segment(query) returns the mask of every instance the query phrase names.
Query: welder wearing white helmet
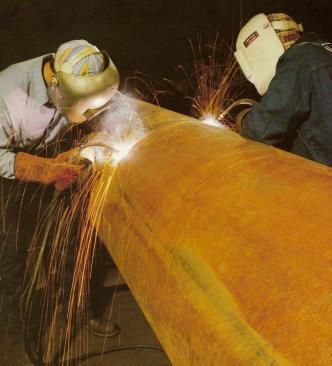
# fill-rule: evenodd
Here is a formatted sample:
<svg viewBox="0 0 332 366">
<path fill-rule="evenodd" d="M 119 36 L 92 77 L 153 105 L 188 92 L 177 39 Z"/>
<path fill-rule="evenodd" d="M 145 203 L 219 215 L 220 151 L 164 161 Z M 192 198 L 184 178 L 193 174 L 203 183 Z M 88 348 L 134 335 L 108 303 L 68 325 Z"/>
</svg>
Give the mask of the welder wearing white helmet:
<svg viewBox="0 0 332 366">
<path fill-rule="evenodd" d="M 63 190 L 71 186 L 81 173 L 83 166 L 74 164 L 71 160 L 72 150 L 63 152 L 62 143 L 67 136 L 65 132 L 72 129 L 77 123 L 87 122 L 110 105 L 119 83 L 119 76 L 116 68 L 107 54 L 85 40 L 74 40 L 61 45 L 55 54 L 50 54 L 13 65 L 0 72 L 0 145 L 1 209 L 0 216 L 2 244 L 0 263 L 0 285 L 3 289 L 2 313 L 7 319 L 9 335 L 18 343 L 22 336 L 22 321 L 20 315 L 20 304 L 23 280 L 25 275 L 28 249 L 38 223 L 37 215 L 43 215 L 49 208 L 54 188 Z M 110 336 L 118 334 L 118 328 L 115 324 L 104 322 L 99 318 L 91 318 L 88 324 L 90 329 L 95 335 Z M 28 365 L 32 364 L 24 357 L 18 357 L 17 363 Z M 71 286 L 71 278 L 65 286 Z"/>
<path fill-rule="evenodd" d="M 236 121 L 238 131 L 245 136 L 283 149 L 321 163 L 332 166 L 332 71 L 332 45 L 314 33 L 303 33 L 303 27 L 286 14 L 279 13 L 270 15 L 260 14 L 253 17 L 241 30 L 237 39 L 235 56 L 246 78 L 253 83 L 259 93 L 262 97 L 260 102 L 238 114 Z"/>
</svg>

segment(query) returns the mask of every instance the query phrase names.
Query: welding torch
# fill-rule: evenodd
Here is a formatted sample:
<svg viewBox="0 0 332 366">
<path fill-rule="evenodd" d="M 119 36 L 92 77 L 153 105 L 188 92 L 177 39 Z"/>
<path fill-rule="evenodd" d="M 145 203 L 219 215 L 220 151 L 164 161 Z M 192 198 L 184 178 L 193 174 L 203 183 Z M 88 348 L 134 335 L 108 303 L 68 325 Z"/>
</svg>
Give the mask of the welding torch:
<svg viewBox="0 0 332 366">
<path fill-rule="evenodd" d="M 60 192 L 64 190 L 77 180 L 80 182 L 84 181 L 91 173 L 95 165 L 101 165 L 106 162 L 110 162 L 113 155 L 117 150 L 105 143 L 94 141 L 96 142 L 85 143 L 78 147 L 72 149 L 59 155 L 60 159 L 59 164 L 61 165 L 68 166 L 68 171 L 64 170 L 61 175 L 58 176 L 55 185 L 56 191 Z M 72 173 L 71 166 L 75 166 L 80 167 L 79 172 L 74 170 Z"/>
<path fill-rule="evenodd" d="M 241 121 L 244 115 L 250 111 L 253 105 L 257 103 L 258 102 L 254 100 L 249 98 L 244 98 L 235 101 L 229 105 L 226 109 L 221 112 L 218 117 L 217 120 L 221 121 L 223 120 L 227 120 L 227 116 L 229 117 L 231 121 L 235 126 L 235 130 L 238 132 L 241 130 L 240 125 L 241 125 Z M 234 118 L 234 110 L 238 109 L 241 107 L 248 107 L 246 108 L 242 108 L 241 112 L 237 112 L 236 116 Z M 241 116 L 241 118 L 237 117 Z"/>
<path fill-rule="evenodd" d="M 97 143 L 88 143 L 83 145 L 79 147 L 79 159 L 82 160 L 88 161 L 88 164 L 100 164 L 110 160 L 111 155 L 116 152 L 119 151 L 113 147 L 112 147 L 105 143 L 99 142 Z"/>
</svg>

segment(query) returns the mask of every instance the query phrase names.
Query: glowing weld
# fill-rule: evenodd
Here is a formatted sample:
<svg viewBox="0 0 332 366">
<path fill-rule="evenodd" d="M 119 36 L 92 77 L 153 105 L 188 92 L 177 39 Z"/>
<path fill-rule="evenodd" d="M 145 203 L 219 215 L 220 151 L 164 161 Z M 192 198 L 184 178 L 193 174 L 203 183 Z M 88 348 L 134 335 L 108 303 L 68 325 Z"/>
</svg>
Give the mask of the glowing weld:
<svg viewBox="0 0 332 366">
<path fill-rule="evenodd" d="M 113 155 L 112 153 L 111 161 L 113 165 L 116 165 L 127 156 L 133 146 L 137 141 L 128 141 L 117 144 L 116 144 L 113 146 L 114 150 Z"/>
<path fill-rule="evenodd" d="M 88 160 L 94 164 L 102 164 L 109 163 L 113 165 L 116 165 L 127 156 L 129 152 L 133 146 L 137 141 L 126 141 L 124 142 L 114 143 L 113 146 L 88 146 L 83 148 L 80 153 L 80 156 Z"/>
<path fill-rule="evenodd" d="M 123 94 L 117 94 L 112 100 L 112 107 L 101 114 L 98 123 L 98 132 L 89 135 L 86 142 L 82 144 L 80 153 L 81 157 L 90 160 L 93 164 L 100 165 L 109 164 L 115 166 L 126 157 L 134 144 L 145 136 L 145 128 L 138 114 L 135 110 L 135 106 Z"/>
<path fill-rule="evenodd" d="M 222 128 L 225 126 L 212 116 L 207 116 L 202 119 L 202 122 L 208 125 L 216 127 Z"/>
</svg>

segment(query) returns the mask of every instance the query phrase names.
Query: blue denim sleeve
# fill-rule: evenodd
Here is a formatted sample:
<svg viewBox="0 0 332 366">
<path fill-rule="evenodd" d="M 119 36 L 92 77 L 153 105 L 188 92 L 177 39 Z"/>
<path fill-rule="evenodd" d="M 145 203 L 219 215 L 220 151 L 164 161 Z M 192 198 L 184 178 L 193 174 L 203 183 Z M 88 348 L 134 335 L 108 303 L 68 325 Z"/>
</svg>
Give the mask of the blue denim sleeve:
<svg viewBox="0 0 332 366">
<path fill-rule="evenodd" d="M 302 119 L 306 114 L 310 112 L 310 88 L 309 84 L 310 70 L 306 66 L 306 60 L 305 53 L 301 50 L 290 50 L 288 55 L 284 54 L 278 63 L 275 77 L 272 80 L 266 94 L 262 97 L 261 102 L 256 104 L 243 120 L 241 134 L 252 139 L 271 145 L 277 145 L 283 142 L 287 135 L 296 129 L 298 121 Z"/>
</svg>

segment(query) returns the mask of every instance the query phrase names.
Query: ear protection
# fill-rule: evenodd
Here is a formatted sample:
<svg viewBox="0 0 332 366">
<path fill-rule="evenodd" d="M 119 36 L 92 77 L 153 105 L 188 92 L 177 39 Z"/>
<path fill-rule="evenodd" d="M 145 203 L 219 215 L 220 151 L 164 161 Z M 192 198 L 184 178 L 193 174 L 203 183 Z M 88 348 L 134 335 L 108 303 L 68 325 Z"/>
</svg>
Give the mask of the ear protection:
<svg viewBox="0 0 332 366">
<path fill-rule="evenodd" d="M 53 87 L 57 86 L 58 82 L 58 81 L 55 75 L 53 75 L 50 82 L 52 87 Z"/>
</svg>

